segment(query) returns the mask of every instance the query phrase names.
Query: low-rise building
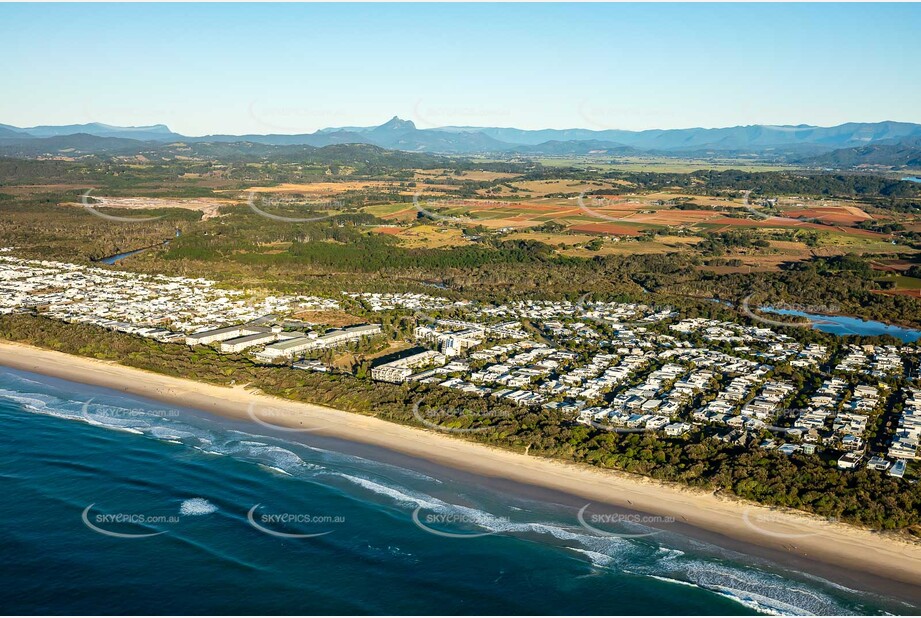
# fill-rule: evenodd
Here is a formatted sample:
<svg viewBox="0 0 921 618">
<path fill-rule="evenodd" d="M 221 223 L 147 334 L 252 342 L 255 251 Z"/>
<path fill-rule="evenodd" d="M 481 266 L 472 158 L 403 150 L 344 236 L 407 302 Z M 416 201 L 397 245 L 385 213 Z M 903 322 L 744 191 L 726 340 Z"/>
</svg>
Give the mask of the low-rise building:
<svg viewBox="0 0 921 618">
<path fill-rule="evenodd" d="M 855 469 L 863 458 L 863 454 L 855 452 L 848 452 L 838 459 L 837 466 L 842 469 Z"/>
<path fill-rule="evenodd" d="M 186 336 L 186 345 L 206 345 L 211 343 L 220 342 L 256 334 L 270 332 L 270 328 L 244 324 L 201 331 Z"/>
<path fill-rule="evenodd" d="M 443 353 L 427 350 L 422 352 L 371 368 L 371 376 L 373 380 L 394 383 L 403 383 L 417 369 L 431 365 L 444 365 L 447 359 Z"/>
<path fill-rule="evenodd" d="M 689 423 L 684 422 L 670 423 L 664 427 L 665 434 L 671 437 L 675 437 L 683 435 L 690 431 L 692 427 Z"/>
<path fill-rule="evenodd" d="M 261 332 L 223 341 L 220 346 L 221 353 L 239 353 L 250 347 L 272 343 L 278 338 L 278 334 L 266 328 L 267 332 Z"/>
</svg>

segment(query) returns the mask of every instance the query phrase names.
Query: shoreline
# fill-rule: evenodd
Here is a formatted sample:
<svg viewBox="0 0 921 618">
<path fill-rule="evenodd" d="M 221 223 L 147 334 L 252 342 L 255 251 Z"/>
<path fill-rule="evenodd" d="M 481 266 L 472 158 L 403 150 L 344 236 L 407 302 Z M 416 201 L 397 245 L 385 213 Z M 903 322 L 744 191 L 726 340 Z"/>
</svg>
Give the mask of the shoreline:
<svg viewBox="0 0 921 618">
<path fill-rule="evenodd" d="M 469 441 L 432 430 L 420 429 L 354 413 L 248 392 L 243 386 L 224 387 L 159 374 L 101 361 L 14 343 L 0 342 L 0 365 L 62 379 L 102 387 L 242 421 L 254 422 L 251 410 L 263 409 L 262 418 L 271 418 L 269 425 L 311 429 L 309 434 L 388 451 L 463 473 L 484 477 L 498 485 L 509 482 L 632 511 L 673 518 L 682 528 L 691 527 L 711 538 L 721 537 L 736 546 L 754 546 L 772 561 L 790 564 L 808 562 L 822 565 L 823 577 L 837 572 L 852 583 L 863 582 L 861 574 L 878 581 L 868 591 L 921 601 L 921 546 L 896 537 L 789 511 L 775 510 L 738 499 L 664 483 L 636 475 L 525 455 Z"/>
</svg>

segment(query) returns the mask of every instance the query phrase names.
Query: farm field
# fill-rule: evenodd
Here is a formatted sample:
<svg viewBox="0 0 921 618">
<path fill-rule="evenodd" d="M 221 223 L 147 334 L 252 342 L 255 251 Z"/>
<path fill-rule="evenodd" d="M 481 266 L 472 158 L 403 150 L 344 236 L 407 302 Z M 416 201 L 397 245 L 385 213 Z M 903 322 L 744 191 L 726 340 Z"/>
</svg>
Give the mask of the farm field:
<svg viewBox="0 0 921 618">
<path fill-rule="evenodd" d="M 7 195 L 19 197 L 25 197 L 36 194 L 62 192 L 78 190 L 85 190 L 90 187 L 84 185 L 72 184 L 42 184 L 38 185 L 6 185 L 0 186 L 0 193 Z"/>
<path fill-rule="evenodd" d="M 369 180 L 365 181 L 326 182 L 304 183 L 283 183 L 273 186 L 254 186 L 246 188 L 243 192 L 266 193 L 289 193 L 316 196 L 323 196 L 338 195 L 346 192 L 389 188 L 395 183 Z"/>
<path fill-rule="evenodd" d="M 454 227 L 441 227 L 434 225 L 418 225 L 409 227 L 381 226 L 373 229 L 375 233 L 387 235 L 398 239 L 400 246 L 407 248 L 417 248 L 438 249 L 469 245 L 472 242 L 464 238 L 461 230 Z"/>
<path fill-rule="evenodd" d="M 861 222 L 875 219 L 857 204 L 843 200 L 807 200 L 795 197 L 783 199 L 775 211 L 782 216 L 757 217 L 739 197 L 697 195 L 678 191 L 660 191 L 614 195 L 574 197 L 571 192 L 589 190 L 597 183 L 558 180 L 518 183 L 521 188 L 545 195 L 462 199 L 427 196 L 418 205 L 436 220 L 424 225 L 414 224 L 420 213 L 413 205 L 399 204 L 366 207 L 364 211 L 390 222 L 375 231 L 397 237 L 401 246 L 416 248 L 446 248 L 470 243 L 459 232 L 461 228 L 478 226 L 488 231 L 504 233 L 503 239 L 537 241 L 555 248 L 560 255 L 583 257 L 688 251 L 710 234 L 743 233 L 768 240 L 767 247 L 730 248 L 722 256 L 736 264 L 710 264 L 700 269 L 721 273 L 776 272 L 785 264 L 846 254 L 887 256 L 906 252 L 906 246 L 892 244 L 890 235 L 856 227 Z M 568 192 L 568 197 L 551 197 L 551 192 Z M 453 236 L 443 230 L 455 229 Z"/>
<path fill-rule="evenodd" d="M 540 242 L 555 247 L 571 247 L 588 243 L 595 239 L 595 235 L 573 233 L 571 232 L 561 232 L 557 233 L 532 230 L 523 230 L 508 234 L 505 238 L 509 240 L 520 240 Z"/>
<path fill-rule="evenodd" d="M 583 246 L 576 246 L 558 250 L 559 254 L 571 257 L 591 258 L 596 256 L 617 255 L 666 254 L 692 249 L 695 244 L 699 243 L 702 239 L 695 237 L 665 236 L 657 236 L 655 240 L 647 241 L 628 237 L 622 240 L 608 239 L 596 250 L 587 248 Z"/>
<path fill-rule="evenodd" d="M 527 197 L 542 197 L 557 194 L 569 194 L 587 192 L 619 186 L 624 186 L 624 182 L 604 181 L 590 181 L 564 180 L 541 180 L 512 182 L 494 187 L 479 190 L 478 194 L 485 196 L 497 196 L 506 197 L 510 196 Z"/>
<path fill-rule="evenodd" d="M 902 275 L 895 275 L 886 278 L 893 280 L 896 285 L 897 289 L 906 290 L 921 290 L 921 279 Z"/>
<path fill-rule="evenodd" d="M 405 181 L 389 180 L 368 180 L 364 181 L 317 182 L 309 183 L 283 183 L 276 185 L 254 186 L 243 189 L 242 193 L 283 194 L 302 195 L 315 198 L 320 197 L 334 197 L 346 194 L 375 193 L 395 193 L 406 196 L 412 196 L 423 190 L 428 194 L 432 193 L 442 195 L 456 191 L 458 186 L 443 184 L 426 184 L 421 188 L 409 186 Z"/>
<path fill-rule="evenodd" d="M 571 226 L 569 229 L 578 232 L 584 232 L 589 234 L 600 235 L 635 236 L 641 235 L 643 229 L 650 229 L 640 227 L 642 226 L 615 222 L 605 222 L 595 222 L 583 223 Z"/>
<path fill-rule="evenodd" d="M 497 172 L 482 170 L 467 170 L 460 172 L 455 172 L 451 170 L 441 169 L 434 169 L 430 170 L 416 170 L 413 175 L 417 181 L 423 181 L 427 179 L 437 180 L 456 180 L 480 182 L 485 181 L 489 182 L 504 179 L 517 177 L 515 174 L 504 172 Z"/>
<path fill-rule="evenodd" d="M 820 199 L 791 196 L 785 196 L 777 199 L 776 209 L 785 217 L 817 220 L 825 223 L 851 225 L 874 218 L 874 215 L 866 211 L 864 205 L 858 202 L 842 199 Z M 885 215 L 890 213 L 880 212 Z"/>
<path fill-rule="evenodd" d="M 651 172 L 664 173 L 689 173 L 702 170 L 722 171 L 735 170 L 758 172 L 778 171 L 796 169 L 792 166 L 757 162 L 744 159 L 718 159 L 712 160 L 663 157 L 563 157 L 557 158 L 547 157 L 536 160 L 547 167 L 581 167 L 604 171 Z"/>
<path fill-rule="evenodd" d="M 824 223 L 832 224 L 851 225 L 864 221 L 872 219 L 870 215 L 858 208 L 854 207 L 821 207 L 815 208 L 796 210 L 789 210 L 784 212 L 785 216 L 793 218 L 808 219 L 814 219 Z"/>
<path fill-rule="evenodd" d="M 777 272 L 787 264 L 851 254 L 881 261 L 901 255 L 910 259 L 917 253 L 905 238 L 897 238 L 885 226 L 893 222 L 921 232 L 920 218 L 865 200 L 842 198 L 821 199 L 781 194 L 776 198 L 760 197 L 748 207 L 741 189 L 715 190 L 712 196 L 696 189 L 699 179 L 674 190 L 651 181 L 648 190 L 640 177 L 612 178 L 585 176 L 555 178 L 550 173 L 529 181 L 530 175 L 491 170 L 409 169 L 361 177 L 355 174 L 314 176 L 315 182 L 296 175 L 281 178 L 268 166 L 265 173 L 246 170 L 247 177 L 257 176 L 262 182 L 219 179 L 237 187 L 209 190 L 211 198 L 179 193 L 180 197 L 165 197 L 142 187 L 131 195 L 122 187 L 97 191 L 101 209 L 147 210 L 177 208 L 200 212 L 202 221 L 238 215 L 253 218 L 246 205 L 248 192 L 258 193 L 257 204 L 268 212 L 294 218 L 312 203 L 335 205 L 322 214 L 369 215 L 374 218 L 358 219 L 354 234 L 388 238 L 396 249 L 448 251 L 481 243 L 486 247 L 505 241 L 533 241 L 549 246 L 557 255 L 586 258 L 640 254 L 687 253 L 702 258 L 697 270 L 719 274 Z M 34 195 L 67 188 L 73 196 L 75 184 L 33 182 L 0 189 L 0 193 Z M 880 292 L 895 294 L 917 294 L 919 289 L 912 281 L 893 278 L 892 288 Z M 288 252 L 287 244 L 261 243 L 255 251 L 264 258 Z M 182 174 L 180 192 L 206 179 L 201 173 Z M 128 240 L 125 245 L 141 245 L 147 242 Z M 66 202 L 78 206 L 71 196 Z"/>
</svg>

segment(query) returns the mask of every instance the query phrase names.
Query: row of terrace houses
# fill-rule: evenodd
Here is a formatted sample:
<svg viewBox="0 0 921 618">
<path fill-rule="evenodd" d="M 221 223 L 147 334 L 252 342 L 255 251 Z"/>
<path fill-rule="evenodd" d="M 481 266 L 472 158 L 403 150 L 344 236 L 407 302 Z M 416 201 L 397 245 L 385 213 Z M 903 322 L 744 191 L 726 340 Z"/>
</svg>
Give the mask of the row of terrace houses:
<svg viewBox="0 0 921 618">
<path fill-rule="evenodd" d="M 743 406 L 741 411 L 742 415 L 758 419 L 765 422 L 769 422 L 775 418 L 780 410 L 784 401 L 795 392 L 795 387 L 790 382 L 770 381 L 764 384 L 758 394 L 754 399 Z"/>
<path fill-rule="evenodd" d="M 902 412 L 898 422 L 898 426 L 888 450 L 888 456 L 893 459 L 913 460 L 918 458 L 918 450 L 921 443 L 921 389 L 913 387 L 905 387 L 905 400 Z"/>
<path fill-rule="evenodd" d="M 448 299 L 415 293 L 347 293 L 350 297 L 360 300 L 372 311 L 381 311 L 399 308 L 426 311 L 431 311 L 453 307 L 463 307 L 469 305 L 469 301 L 462 301 L 454 302 Z"/>
<path fill-rule="evenodd" d="M 744 412 L 738 413 L 740 405 L 764 379 L 769 370 L 767 366 L 760 366 L 748 373 L 736 376 L 718 392 L 715 398 L 693 414 L 695 420 L 712 423 L 728 425 L 732 427 L 744 427 L 748 429 L 757 429 L 765 426 L 765 422 Z"/>
</svg>

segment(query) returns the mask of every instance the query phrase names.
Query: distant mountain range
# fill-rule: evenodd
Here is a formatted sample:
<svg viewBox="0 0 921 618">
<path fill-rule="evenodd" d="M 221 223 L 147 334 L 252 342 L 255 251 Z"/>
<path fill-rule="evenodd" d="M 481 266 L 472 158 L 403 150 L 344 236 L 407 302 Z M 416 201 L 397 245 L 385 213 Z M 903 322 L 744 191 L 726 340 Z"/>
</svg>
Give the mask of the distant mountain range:
<svg viewBox="0 0 921 618">
<path fill-rule="evenodd" d="M 79 125 L 47 126 L 39 126 L 27 128 L 20 128 L 9 125 L 0 124 L 0 137 L 28 136 L 40 138 L 55 137 L 81 133 L 103 137 L 122 138 L 140 140 L 155 140 L 160 141 L 178 139 L 184 139 L 181 135 L 174 133 L 165 125 L 158 125 L 135 127 L 124 127 L 112 126 L 99 123 L 90 123 Z"/>
<path fill-rule="evenodd" d="M 613 130 L 564 129 L 527 130 L 512 128 L 453 126 L 419 130 L 413 122 L 395 117 L 380 126 L 327 128 L 308 134 L 267 134 L 186 136 L 173 132 L 163 124 L 137 127 L 119 127 L 96 123 L 82 125 L 19 127 L 0 124 L 0 154 L 8 156 L 35 156 L 68 152 L 74 154 L 129 154 L 155 150 L 165 145 L 220 144 L 315 147 L 345 144 L 367 144 L 387 149 L 411 152 L 462 155 L 480 154 L 569 156 L 584 155 L 627 156 L 641 154 L 676 156 L 725 156 L 742 155 L 822 164 L 858 165 L 871 162 L 881 165 L 912 165 L 920 151 L 921 125 L 901 122 L 847 123 L 833 127 L 756 125 L 709 129 L 701 128 L 635 131 Z M 260 148 L 247 147 L 252 154 Z M 839 150 L 849 151 L 838 155 L 833 153 Z"/>
<path fill-rule="evenodd" d="M 921 168 L 921 138 L 908 138 L 895 144 L 881 143 L 852 148 L 840 149 L 824 154 L 803 161 L 813 166 L 835 168 L 850 168 L 864 166 L 875 166 L 902 167 L 916 169 Z"/>
</svg>

